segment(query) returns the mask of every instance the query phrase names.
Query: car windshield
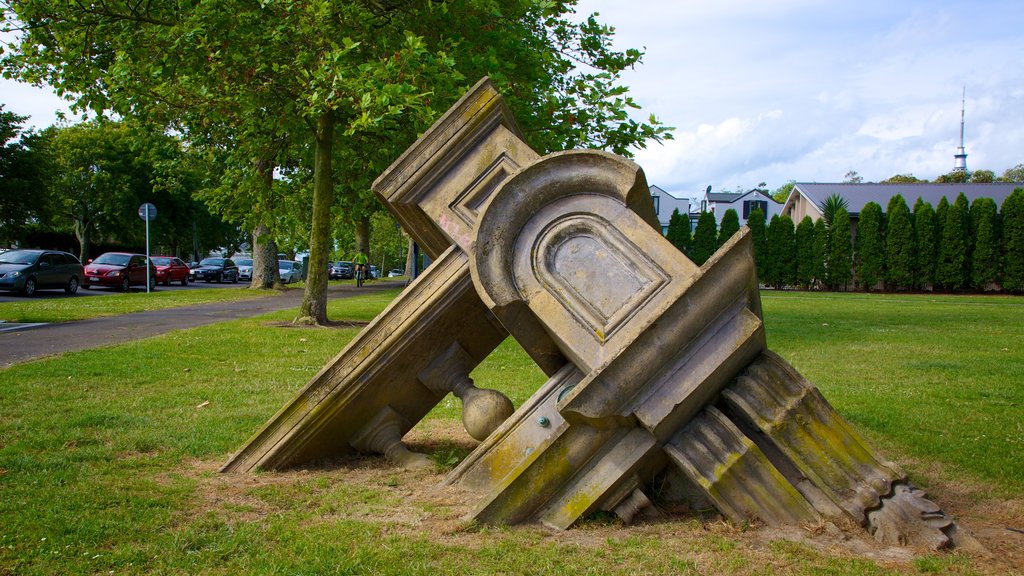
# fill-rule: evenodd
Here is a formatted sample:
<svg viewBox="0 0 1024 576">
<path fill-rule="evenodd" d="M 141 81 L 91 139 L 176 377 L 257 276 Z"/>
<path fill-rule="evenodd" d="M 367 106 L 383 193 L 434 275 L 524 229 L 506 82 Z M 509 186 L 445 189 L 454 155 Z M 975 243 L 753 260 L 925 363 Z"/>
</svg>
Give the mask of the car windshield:
<svg viewBox="0 0 1024 576">
<path fill-rule="evenodd" d="M 294 263 L 285 261 L 279 261 L 279 268 L 283 270 L 288 270 L 292 269 Z"/>
<path fill-rule="evenodd" d="M 116 254 L 108 253 L 102 255 L 92 262 L 95 264 L 104 264 L 118 266 L 126 266 L 129 262 L 132 256 L 128 254 Z"/>
<path fill-rule="evenodd" d="M 201 266 L 224 266 L 224 259 L 220 258 L 205 258 L 200 263 Z"/>
<path fill-rule="evenodd" d="M 150 259 L 158 266 L 167 266 L 171 265 L 171 258 L 167 257 L 155 257 Z"/>
<path fill-rule="evenodd" d="M 10 264 L 29 265 L 35 263 L 40 253 L 35 251 L 15 250 L 0 254 L 0 264 Z"/>
<path fill-rule="evenodd" d="M 253 264 L 253 260 L 251 259 L 239 259 L 235 261 L 238 266 L 252 266 Z"/>
</svg>

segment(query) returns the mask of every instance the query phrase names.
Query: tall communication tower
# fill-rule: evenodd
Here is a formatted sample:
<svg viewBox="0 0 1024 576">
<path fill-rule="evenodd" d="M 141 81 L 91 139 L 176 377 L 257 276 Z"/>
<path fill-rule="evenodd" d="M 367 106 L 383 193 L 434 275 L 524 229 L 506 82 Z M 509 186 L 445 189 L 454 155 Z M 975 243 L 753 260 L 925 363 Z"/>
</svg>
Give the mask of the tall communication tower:
<svg viewBox="0 0 1024 576">
<path fill-rule="evenodd" d="M 960 130 L 960 144 L 954 157 L 955 158 L 953 172 L 968 172 L 966 162 L 967 154 L 964 145 L 964 127 L 965 95 L 966 87 L 964 86 L 962 98 L 961 123 Z"/>
</svg>

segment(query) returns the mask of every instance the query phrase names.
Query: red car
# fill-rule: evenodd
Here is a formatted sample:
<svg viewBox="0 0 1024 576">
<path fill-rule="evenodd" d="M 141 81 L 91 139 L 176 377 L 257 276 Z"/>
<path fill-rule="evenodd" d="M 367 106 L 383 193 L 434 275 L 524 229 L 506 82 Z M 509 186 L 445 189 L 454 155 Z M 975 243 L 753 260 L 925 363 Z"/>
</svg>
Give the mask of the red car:
<svg viewBox="0 0 1024 576">
<path fill-rule="evenodd" d="M 156 282 L 168 285 L 172 282 L 180 282 L 182 286 L 188 286 L 189 276 L 189 268 L 186 263 L 179 258 L 168 256 L 154 256 L 150 258 L 156 266 Z"/>
<path fill-rule="evenodd" d="M 128 253 L 108 252 L 87 263 L 85 267 L 85 274 L 82 281 L 82 288 L 88 289 L 94 286 L 115 287 L 127 293 L 132 286 L 146 286 L 147 278 L 147 259 L 145 255 Z M 149 261 L 149 273 L 150 291 L 155 290 L 156 280 L 156 267 Z"/>
</svg>

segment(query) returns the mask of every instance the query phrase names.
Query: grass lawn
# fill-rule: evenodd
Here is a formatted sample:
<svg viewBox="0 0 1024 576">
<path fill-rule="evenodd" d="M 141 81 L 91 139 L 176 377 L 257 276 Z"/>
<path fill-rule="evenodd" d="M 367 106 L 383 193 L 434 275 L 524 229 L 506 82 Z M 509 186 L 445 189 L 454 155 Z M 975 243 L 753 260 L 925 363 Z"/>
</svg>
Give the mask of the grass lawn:
<svg viewBox="0 0 1024 576">
<path fill-rule="evenodd" d="M 295 315 L 289 311 L 173 333 L 126 345 L 75 353 L 0 370 L 0 574 L 200 573 L 217 574 L 779 574 L 1003 574 L 1021 570 L 1024 543 L 1005 527 L 1024 528 L 1024 299 L 1000 297 L 878 296 L 768 292 L 762 294 L 770 345 L 819 386 L 836 408 L 980 537 L 995 557 L 884 549 L 857 535 L 828 539 L 817 526 L 786 533 L 731 525 L 711 517 L 687 517 L 630 527 L 599 517 L 561 534 L 534 527 L 493 528 L 468 525 L 461 519 L 467 508 L 465 495 L 439 485 L 442 470 L 473 446 L 459 425 L 459 400 L 447 398 L 407 437 L 413 447 L 433 453 L 439 472 L 405 472 L 371 457 L 283 473 L 223 476 L 215 470 L 355 335 L 357 330 L 279 327 Z M 504 390 L 518 407 L 545 379 L 514 342 L 507 342 L 473 373 L 479 385 Z M 394 297 L 395 291 L 330 302 L 331 320 L 368 321 Z"/>
</svg>

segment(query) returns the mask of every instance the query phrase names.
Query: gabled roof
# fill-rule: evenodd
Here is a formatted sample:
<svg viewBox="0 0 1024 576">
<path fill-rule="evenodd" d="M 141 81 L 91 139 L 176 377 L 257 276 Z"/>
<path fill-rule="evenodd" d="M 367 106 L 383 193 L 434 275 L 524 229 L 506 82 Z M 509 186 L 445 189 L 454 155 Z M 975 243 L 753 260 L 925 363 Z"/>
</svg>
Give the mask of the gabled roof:
<svg viewBox="0 0 1024 576">
<path fill-rule="evenodd" d="M 712 202 L 726 202 L 730 203 L 735 201 L 743 195 L 743 193 L 733 193 L 711 192 L 706 194 L 707 201 Z"/>
<path fill-rule="evenodd" d="M 737 202 L 743 198 L 752 194 L 760 194 L 770 201 L 779 204 L 766 191 L 754 188 L 745 192 L 729 193 L 709 193 L 705 196 L 709 202 L 714 202 L 733 203 Z"/>
<path fill-rule="evenodd" d="M 911 210 L 919 197 L 934 207 L 938 204 L 942 197 L 946 197 L 949 202 L 953 202 L 959 193 L 963 192 L 970 202 L 977 198 L 992 198 L 999 207 L 1005 199 L 1016 188 L 1024 187 L 1024 183 L 906 183 L 880 184 L 876 183 L 860 184 L 838 183 L 796 183 L 783 208 L 783 214 L 795 200 L 797 194 L 804 196 L 815 208 L 819 207 L 827 197 L 837 194 L 847 201 L 849 214 L 857 216 L 868 202 L 875 202 L 885 210 L 890 199 L 898 194 L 903 196 Z"/>
</svg>

